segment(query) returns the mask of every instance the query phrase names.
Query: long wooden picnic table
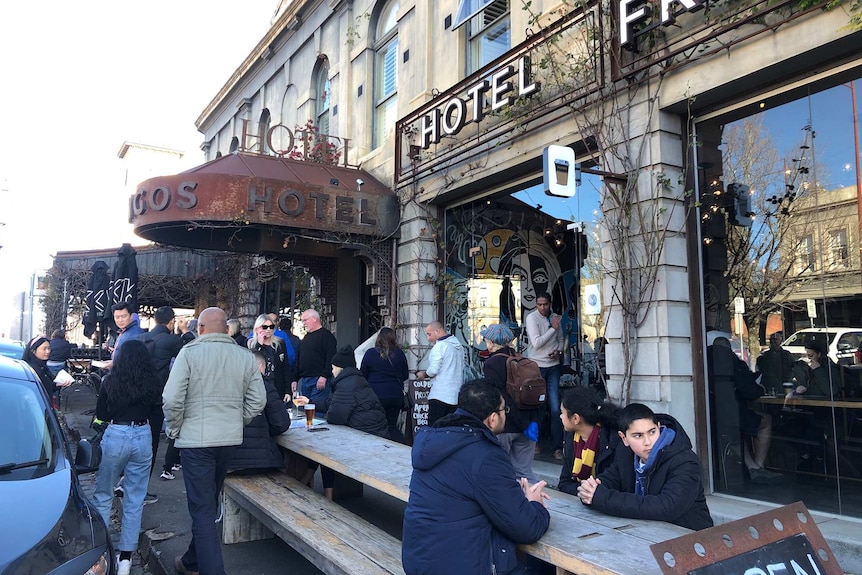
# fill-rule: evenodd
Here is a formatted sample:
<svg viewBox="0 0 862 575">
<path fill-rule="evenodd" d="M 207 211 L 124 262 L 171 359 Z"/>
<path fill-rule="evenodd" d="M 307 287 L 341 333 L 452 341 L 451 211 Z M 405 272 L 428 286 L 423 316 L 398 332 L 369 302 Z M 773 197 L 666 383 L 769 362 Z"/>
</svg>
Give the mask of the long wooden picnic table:
<svg viewBox="0 0 862 575">
<path fill-rule="evenodd" d="M 535 544 L 519 546 L 524 552 L 556 566 L 558 573 L 636 575 L 660 574 L 661 570 L 650 552 L 650 545 L 690 533 L 688 529 L 663 522 L 618 518 L 599 513 L 582 504 L 576 497 L 549 489 L 550 499 L 547 503 L 551 516 L 550 527 L 544 536 Z M 342 426 L 326 424 L 329 431 L 310 433 L 302 429 L 292 429 L 277 437 L 278 443 L 289 451 L 296 453 L 398 499 L 406 502 L 409 498 L 409 485 L 412 472 L 411 447 Z"/>
</svg>

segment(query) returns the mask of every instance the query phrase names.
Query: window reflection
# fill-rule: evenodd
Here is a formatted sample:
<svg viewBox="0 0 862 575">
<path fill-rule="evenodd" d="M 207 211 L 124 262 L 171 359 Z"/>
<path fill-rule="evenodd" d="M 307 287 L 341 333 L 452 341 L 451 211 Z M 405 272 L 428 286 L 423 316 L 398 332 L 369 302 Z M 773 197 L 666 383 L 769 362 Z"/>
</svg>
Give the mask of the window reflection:
<svg viewBox="0 0 862 575">
<path fill-rule="evenodd" d="M 862 354 L 862 270 L 859 251 L 859 231 L 862 224 L 862 179 L 859 172 L 858 121 L 855 112 L 860 100 L 854 84 L 836 82 L 832 88 L 819 92 L 801 91 L 773 108 L 762 105 L 698 124 L 700 212 L 706 314 L 708 386 L 713 450 L 713 475 L 715 490 L 781 504 L 802 499 L 809 508 L 862 517 Z M 750 357 L 731 352 L 730 339 L 740 338 Z"/>
</svg>

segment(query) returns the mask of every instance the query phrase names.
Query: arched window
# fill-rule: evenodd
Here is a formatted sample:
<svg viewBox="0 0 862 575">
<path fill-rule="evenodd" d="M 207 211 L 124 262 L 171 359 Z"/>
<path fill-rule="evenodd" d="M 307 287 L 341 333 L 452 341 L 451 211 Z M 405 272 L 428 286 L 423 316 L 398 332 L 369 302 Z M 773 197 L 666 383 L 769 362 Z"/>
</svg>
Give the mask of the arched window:
<svg viewBox="0 0 862 575">
<path fill-rule="evenodd" d="M 399 0 L 387 0 L 378 14 L 375 30 L 375 43 L 374 100 L 375 110 L 374 121 L 373 148 L 380 147 L 389 131 L 393 129 L 397 118 L 397 73 L 398 47 L 397 24 L 396 16 L 399 8 Z"/>
<path fill-rule="evenodd" d="M 271 150 L 267 150 L 266 136 L 271 124 L 271 116 L 270 111 L 266 108 L 264 108 L 261 113 L 259 121 L 260 146 L 259 153 L 266 153 Z"/>
<path fill-rule="evenodd" d="M 329 64 L 327 56 L 319 56 L 314 77 L 315 103 L 315 122 L 320 134 L 330 135 L 330 103 L 331 89 L 329 77 Z"/>
<path fill-rule="evenodd" d="M 238 137 L 234 136 L 231 140 L 229 149 L 229 153 L 233 154 L 237 152 L 238 151 L 239 141 Z"/>
</svg>

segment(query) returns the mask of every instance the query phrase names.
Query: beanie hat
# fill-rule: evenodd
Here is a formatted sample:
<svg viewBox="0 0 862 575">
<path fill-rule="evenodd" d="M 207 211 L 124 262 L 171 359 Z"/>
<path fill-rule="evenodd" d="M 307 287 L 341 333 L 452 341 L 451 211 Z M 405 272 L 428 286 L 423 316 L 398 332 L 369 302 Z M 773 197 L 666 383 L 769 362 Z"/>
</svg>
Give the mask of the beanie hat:
<svg viewBox="0 0 862 575">
<path fill-rule="evenodd" d="M 331 364 L 338 367 L 356 367 L 356 363 L 353 346 L 348 345 L 339 347 L 337 353 L 332 357 Z"/>
<path fill-rule="evenodd" d="M 497 345 L 506 345 L 514 339 L 513 331 L 506 325 L 495 323 L 496 324 L 491 324 L 481 331 L 480 334 L 483 338 Z"/>
</svg>

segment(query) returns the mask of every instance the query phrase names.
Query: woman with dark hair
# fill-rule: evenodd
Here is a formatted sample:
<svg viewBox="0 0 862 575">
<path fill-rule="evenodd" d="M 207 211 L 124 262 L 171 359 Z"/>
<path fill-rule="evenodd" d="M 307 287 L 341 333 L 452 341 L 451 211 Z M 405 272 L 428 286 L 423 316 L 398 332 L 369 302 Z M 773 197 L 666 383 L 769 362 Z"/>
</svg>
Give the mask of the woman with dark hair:
<svg viewBox="0 0 862 575">
<path fill-rule="evenodd" d="M 22 358 L 34 371 L 39 378 L 50 399 L 56 390 L 56 385 L 54 382 L 54 377 L 47 366 L 47 361 L 50 354 L 50 343 L 48 339 L 43 336 L 37 336 L 27 345 L 23 353 Z"/>
<path fill-rule="evenodd" d="M 39 378 L 52 404 L 60 425 L 68 440 L 76 441 L 80 439 L 80 433 L 76 430 L 69 427 L 66 419 L 59 407 L 59 401 L 54 397 L 58 387 L 65 387 L 70 384 L 57 385 L 54 380 L 55 376 L 47 366 L 47 361 L 50 355 L 50 341 L 43 336 L 36 336 L 25 348 L 22 358 L 34 371 Z"/>
<path fill-rule="evenodd" d="M 561 491 L 577 496 L 580 482 L 590 477 L 595 477 L 611 465 L 614 459 L 614 453 L 621 440 L 618 433 L 617 419 L 621 409 L 613 403 L 603 402 L 594 389 L 580 386 L 572 388 L 564 394 L 561 402 L 560 417 L 565 432 L 563 446 L 563 463 L 558 488 Z"/>
<path fill-rule="evenodd" d="M 799 382 L 795 390 L 796 394 L 805 394 L 811 396 L 820 396 L 836 398 L 841 397 L 843 390 L 843 379 L 841 369 L 828 356 L 825 345 L 817 339 L 811 338 L 805 342 L 804 346 L 808 361 L 809 372 L 804 382 Z"/>
<path fill-rule="evenodd" d="M 131 555 L 137 548 L 143 507 L 148 485 L 153 454 L 149 420 L 161 411 L 161 385 L 146 346 L 142 341 L 132 339 L 125 342 L 115 355 L 111 370 L 105 378 L 96 406 L 96 418 L 109 423 L 101 442 L 102 460 L 96 478 L 93 500 L 106 525 L 110 525 L 110 514 L 114 493 L 114 487 L 123 475 L 123 503 L 122 526 L 119 544 L 118 575 L 128 575 L 131 567 Z"/>
<path fill-rule="evenodd" d="M 392 328 L 383 327 L 378 333 L 374 348 L 367 350 L 361 362 L 360 371 L 380 401 L 386 414 L 390 439 L 403 443 L 404 437 L 397 424 L 398 417 L 403 405 L 403 385 L 409 376 L 407 360 L 404 353 L 397 344 L 396 333 Z"/>
</svg>

